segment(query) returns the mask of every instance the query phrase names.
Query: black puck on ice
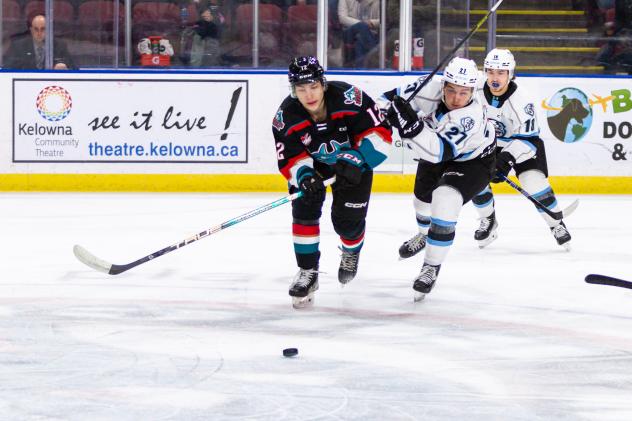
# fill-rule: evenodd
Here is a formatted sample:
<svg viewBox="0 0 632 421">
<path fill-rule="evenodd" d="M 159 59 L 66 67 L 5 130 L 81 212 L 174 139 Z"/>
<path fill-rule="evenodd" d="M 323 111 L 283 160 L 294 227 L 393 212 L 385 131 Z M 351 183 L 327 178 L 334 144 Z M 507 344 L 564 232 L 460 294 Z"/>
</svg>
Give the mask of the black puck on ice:
<svg viewBox="0 0 632 421">
<path fill-rule="evenodd" d="M 296 348 L 286 348 L 288 349 L 283 349 L 283 356 L 286 357 L 293 357 L 297 355 L 298 355 L 298 349 Z"/>
</svg>

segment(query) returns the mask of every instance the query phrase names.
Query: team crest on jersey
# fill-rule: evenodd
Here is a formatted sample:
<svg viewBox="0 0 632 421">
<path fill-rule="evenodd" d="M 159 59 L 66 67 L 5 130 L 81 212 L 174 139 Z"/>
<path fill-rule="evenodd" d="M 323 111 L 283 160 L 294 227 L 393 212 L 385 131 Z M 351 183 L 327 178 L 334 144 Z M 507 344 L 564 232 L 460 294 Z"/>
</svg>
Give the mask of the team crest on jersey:
<svg viewBox="0 0 632 421">
<path fill-rule="evenodd" d="M 285 126 L 285 124 L 283 120 L 283 112 L 280 108 L 277 112 L 273 121 L 273 127 L 279 131 L 281 131 Z"/>
<path fill-rule="evenodd" d="M 492 123 L 495 129 L 496 137 L 501 138 L 505 137 L 507 130 L 506 131 L 506 126 L 501 122 L 497 120 L 492 119 L 488 120 Z"/>
<path fill-rule="evenodd" d="M 306 146 L 308 146 L 312 141 L 311 135 L 308 133 L 307 133 L 300 137 L 301 143 L 305 145 Z"/>
<path fill-rule="evenodd" d="M 329 142 L 320 144 L 320 145 L 317 151 L 312 153 L 312 157 L 321 162 L 331 165 L 335 164 L 340 150 L 344 147 L 349 147 L 350 145 L 348 141 L 341 143 L 333 139 Z"/>
<path fill-rule="evenodd" d="M 534 116 L 534 105 L 531 103 L 530 103 L 526 105 L 524 109 L 525 113 L 529 115 L 530 116 Z"/>
<path fill-rule="evenodd" d="M 359 107 L 362 103 L 362 91 L 354 86 L 351 87 L 351 88 L 344 92 L 344 96 L 345 98 L 344 103 L 347 104 L 354 104 Z"/>
<path fill-rule="evenodd" d="M 474 119 L 468 116 L 461 119 L 461 124 L 465 131 L 467 132 L 473 129 L 475 125 Z"/>
</svg>

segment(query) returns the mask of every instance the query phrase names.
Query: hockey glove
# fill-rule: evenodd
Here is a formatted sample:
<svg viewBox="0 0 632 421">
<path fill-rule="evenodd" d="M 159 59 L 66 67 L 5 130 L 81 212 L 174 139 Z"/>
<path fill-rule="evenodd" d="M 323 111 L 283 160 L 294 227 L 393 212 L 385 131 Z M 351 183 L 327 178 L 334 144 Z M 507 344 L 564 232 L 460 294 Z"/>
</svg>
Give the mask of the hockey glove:
<svg viewBox="0 0 632 421">
<path fill-rule="evenodd" d="M 335 166 L 336 179 L 335 186 L 340 189 L 345 189 L 356 186 L 361 182 L 364 163 L 364 161 L 359 152 L 352 150 L 348 150 L 337 155 L 337 160 Z"/>
<path fill-rule="evenodd" d="M 423 121 L 420 120 L 417 114 L 407 102 L 401 96 L 395 95 L 387 112 L 387 119 L 392 126 L 397 128 L 401 138 L 412 138 L 418 135 L 422 131 L 424 126 Z"/>
<path fill-rule="evenodd" d="M 492 178 L 491 183 L 499 183 L 504 181 L 513 167 L 515 163 L 514 157 L 508 151 L 502 151 L 496 158 L 496 175 Z"/>
<path fill-rule="evenodd" d="M 303 195 L 302 197 L 306 204 L 317 204 L 321 202 L 324 202 L 325 198 L 326 190 L 322 178 L 318 174 L 312 173 L 302 177 L 299 183 L 299 188 Z"/>
</svg>

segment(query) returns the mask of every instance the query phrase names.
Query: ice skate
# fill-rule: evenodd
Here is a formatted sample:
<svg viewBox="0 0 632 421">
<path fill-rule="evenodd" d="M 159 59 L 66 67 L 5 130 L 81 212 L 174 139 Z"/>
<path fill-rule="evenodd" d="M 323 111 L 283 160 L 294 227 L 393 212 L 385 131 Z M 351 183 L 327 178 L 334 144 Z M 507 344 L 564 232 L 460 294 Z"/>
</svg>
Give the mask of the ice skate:
<svg viewBox="0 0 632 421">
<path fill-rule="evenodd" d="M 424 263 L 421 270 L 419 274 L 415 279 L 413 284 L 413 288 L 415 292 L 414 298 L 414 302 L 418 302 L 424 299 L 426 294 L 428 294 L 433 288 L 437 278 L 440 269 L 440 265 L 435 266 Z"/>
<path fill-rule="evenodd" d="M 314 292 L 319 289 L 318 278 L 318 269 L 303 269 L 301 268 L 295 277 L 289 289 L 289 294 L 292 298 L 292 304 L 294 308 L 298 309 L 313 305 L 314 300 Z"/>
<path fill-rule="evenodd" d="M 566 251 L 570 251 L 571 247 L 570 240 L 571 240 L 571 236 L 563 221 L 560 221 L 560 223 L 554 227 L 549 228 L 551 231 L 558 244 L 566 249 Z"/>
<path fill-rule="evenodd" d="M 495 212 L 492 212 L 491 216 L 480 218 L 480 224 L 479 228 L 475 232 L 474 237 L 478 242 L 479 248 L 483 248 L 493 242 L 498 237 L 497 232 L 498 224 L 495 217 Z"/>
<path fill-rule="evenodd" d="M 339 282 L 343 286 L 349 282 L 353 280 L 357 273 L 359 257 L 360 253 L 348 251 L 341 248 L 342 253 L 341 258 L 338 275 Z"/>
<path fill-rule="evenodd" d="M 400 260 L 408 258 L 413 256 L 417 254 L 425 248 L 426 244 L 426 235 L 420 232 L 414 236 L 410 239 L 402 244 L 399 249 Z"/>
</svg>

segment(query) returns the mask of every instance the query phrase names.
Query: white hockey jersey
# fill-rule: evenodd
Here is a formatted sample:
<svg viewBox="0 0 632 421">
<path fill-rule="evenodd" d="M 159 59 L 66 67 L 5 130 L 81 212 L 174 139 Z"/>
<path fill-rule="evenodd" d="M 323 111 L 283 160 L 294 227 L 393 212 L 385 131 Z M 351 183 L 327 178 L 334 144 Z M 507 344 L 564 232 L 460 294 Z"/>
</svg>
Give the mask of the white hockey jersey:
<svg viewBox="0 0 632 421">
<path fill-rule="evenodd" d="M 403 139 L 403 143 L 417 154 L 419 159 L 433 163 L 448 161 L 465 161 L 488 155 L 495 151 L 495 142 L 494 127 L 488 121 L 485 115 L 485 110 L 476 91 L 471 102 L 465 107 L 451 111 L 446 108 L 442 101 L 442 82 L 441 77 L 435 76 L 415 97 L 409 104 L 423 120 L 425 127 L 419 135 L 412 139 Z M 379 107 L 386 110 L 395 94 L 407 98 L 415 89 L 421 81 L 419 80 L 411 84 L 384 93 L 377 101 Z"/>
<path fill-rule="evenodd" d="M 518 163 L 534 157 L 537 149 L 529 140 L 539 138 L 540 129 L 538 123 L 533 102 L 529 99 L 524 90 L 514 82 L 510 82 L 507 92 L 499 97 L 493 95 L 485 82 L 479 90 L 479 96 L 483 98 L 487 116 L 495 128 L 498 146 L 504 151 L 509 151 Z"/>
</svg>

